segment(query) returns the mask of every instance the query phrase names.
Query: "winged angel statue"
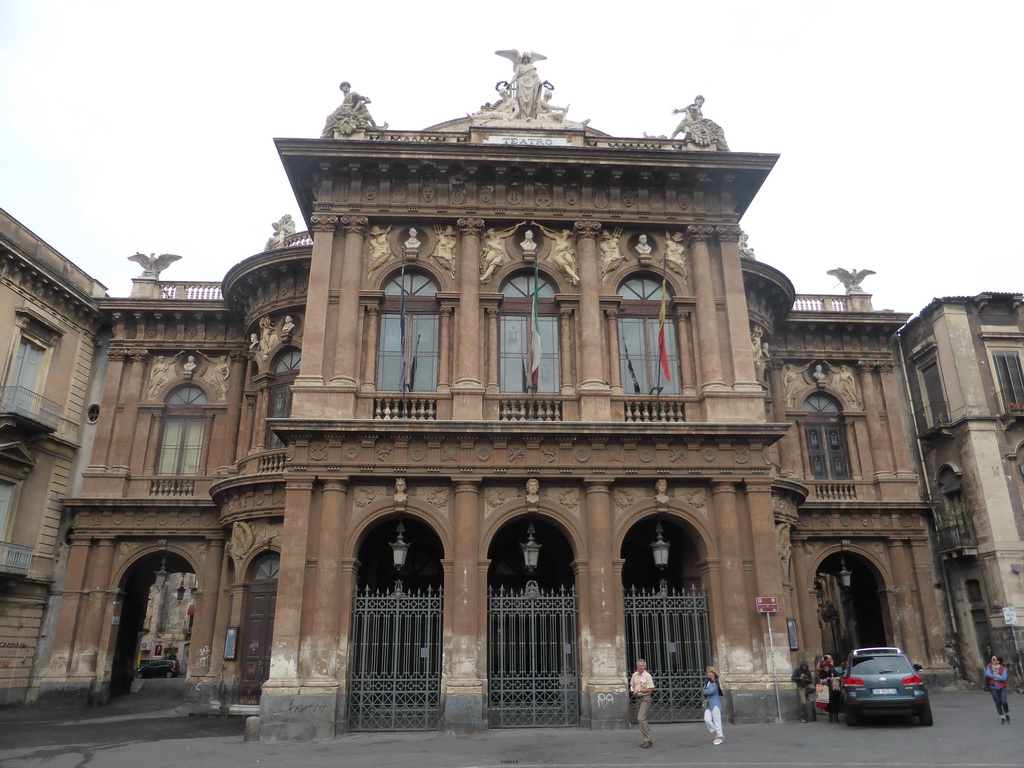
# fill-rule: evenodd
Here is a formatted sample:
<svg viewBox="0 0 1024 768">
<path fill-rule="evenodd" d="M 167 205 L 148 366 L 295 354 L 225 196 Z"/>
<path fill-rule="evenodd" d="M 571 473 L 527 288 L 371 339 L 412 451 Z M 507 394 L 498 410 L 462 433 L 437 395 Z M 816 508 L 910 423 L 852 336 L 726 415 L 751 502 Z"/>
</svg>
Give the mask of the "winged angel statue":
<svg viewBox="0 0 1024 768">
<path fill-rule="evenodd" d="M 172 263 L 182 258 L 180 256 L 171 254 L 162 254 L 158 256 L 151 254 L 148 256 L 138 252 L 132 256 L 126 257 L 131 261 L 138 263 L 144 269 L 141 278 L 147 278 L 155 280 L 159 279 L 159 274 Z"/>
<path fill-rule="evenodd" d="M 548 57 L 536 52 L 525 52 L 521 54 L 517 49 L 495 51 L 496 55 L 506 58 L 512 62 L 514 70 L 514 76 L 507 86 L 511 98 L 515 105 L 518 118 L 537 119 L 541 108 L 543 84 L 534 65 L 535 61 L 544 60 Z"/>
<path fill-rule="evenodd" d="M 836 268 L 828 271 L 826 274 L 836 277 L 844 286 L 847 294 L 866 293 L 859 285 L 867 276 L 877 274 L 873 271 L 867 269 L 859 271 L 855 268 L 849 271 L 843 268 Z"/>
</svg>

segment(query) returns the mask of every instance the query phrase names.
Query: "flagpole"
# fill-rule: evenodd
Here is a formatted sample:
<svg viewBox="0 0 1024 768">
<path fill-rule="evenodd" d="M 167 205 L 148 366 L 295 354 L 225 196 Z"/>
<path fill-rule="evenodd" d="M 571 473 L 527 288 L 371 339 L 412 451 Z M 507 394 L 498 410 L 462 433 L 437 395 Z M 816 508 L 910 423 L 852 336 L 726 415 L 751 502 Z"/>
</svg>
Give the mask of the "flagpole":
<svg viewBox="0 0 1024 768">
<path fill-rule="evenodd" d="M 668 249 L 666 248 L 663 253 L 661 299 L 661 303 L 659 319 L 658 354 L 658 370 L 656 388 L 656 405 L 655 412 L 659 419 L 661 415 L 660 408 L 660 395 L 662 390 L 661 383 L 662 366 L 663 359 L 667 359 L 667 352 L 665 342 L 665 335 L 664 328 L 666 320 L 667 264 L 667 255 Z"/>
<path fill-rule="evenodd" d="M 406 255 L 406 248 L 403 243 L 401 250 L 400 291 L 400 346 L 401 354 L 400 377 L 400 390 L 403 394 L 407 392 L 406 371 L 407 360 L 406 359 L 407 352 L 406 333 L 406 313 L 405 304 L 406 288 L 405 281 Z"/>
</svg>

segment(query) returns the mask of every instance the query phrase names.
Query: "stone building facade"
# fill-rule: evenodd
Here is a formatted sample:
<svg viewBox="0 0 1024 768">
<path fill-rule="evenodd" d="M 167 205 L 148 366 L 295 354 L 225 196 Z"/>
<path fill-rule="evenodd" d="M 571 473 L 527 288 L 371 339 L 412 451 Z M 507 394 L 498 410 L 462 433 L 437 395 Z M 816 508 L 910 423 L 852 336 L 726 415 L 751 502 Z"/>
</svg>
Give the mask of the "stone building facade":
<svg viewBox="0 0 1024 768">
<path fill-rule="evenodd" d="M 69 524 L 61 501 L 75 491 L 76 459 L 87 437 L 87 410 L 90 403 L 90 383 L 101 323 L 96 300 L 106 292 L 103 287 L 4 211 L 0 210 L 0 327 L 8 329 L 2 334 L 2 374 L 0 378 L 0 706 L 25 704 L 37 678 L 36 658 L 46 656 L 52 632 L 53 612 Z"/>
<path fill-rule="evenodd" d="M 933 300 L 901 333 L 901 350 L 906 360 L 909 388 L 926 492 L 933 507 L 936 549 L 941 562 L 941 575 L 951 607 L 951 638 L 958 653 L 955 659 L 964 676 L 980 684 L 989 655 L 997 653 L 1011 667 L 1020 643 L 1013 635 L 1015 614 L 1024 613 L 1024 512 L 1022 506 L 1024 463 L 1024 381 L 1021 359 L 1024 348 L 1024 297 L 1017 293 L 986 293 L 971 297 L 951 297 Z"/>
<path fill-rule="evenodd" d="M 628 673 L 641 655 L 660 683 L 654 717 L 672 721 L 699 718 L 699 683 L 706 663 L 719 665 L 729 683 L 729 714 L 740 721 L 775 718 L 774 675 L 784 678 L 797 658 L 864 644 L 900 643 L 934 676 L 949 673 L 928 537 L 929 508 L 919 501 L 891 338 L 908 316 L 872 310 L 868 295 L 797 296 L 788 277 L 752 257 L 738 223 L 778 157 L 726 150 L 723 132 L 692 105 L 682 140 L 613 138 L 580 123 L 522 117 L 536 102 L 503 100 L 470 118 L 415 132 L 378 129 L 350 91 L 320 140 L 278 140 L 278 149 L 309 231 L 272 237 L 267 250 L 237 264 L 219 285 L 161 283 L 100 305 L 113 330 L 100 429 L 79 496 L 61 620 L 44 686 L 101 700 L 127 687 L 153 570 L 196 574 L 189 674 L 196 706 L 258 710 L 265 740 L 331 737 L 348 730 L 441 729 L 454 733 L 517 726 L 623 727 L 629 718 Z M 769 619 L 754 604 L 775 597 L 780 611 Z"/>
</svg>

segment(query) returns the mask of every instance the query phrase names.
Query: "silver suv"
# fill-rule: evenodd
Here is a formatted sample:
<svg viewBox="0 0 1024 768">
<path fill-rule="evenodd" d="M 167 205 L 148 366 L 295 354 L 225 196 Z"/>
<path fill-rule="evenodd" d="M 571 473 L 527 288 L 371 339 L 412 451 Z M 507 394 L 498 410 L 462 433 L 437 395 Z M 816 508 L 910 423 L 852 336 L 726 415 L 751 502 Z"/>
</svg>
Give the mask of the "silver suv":
<svg viewBox="0 0 1024 768">
<path fill-rule="evenodd" d="M 847 725 L 858 725 L 864 715 L 916 715 L 922 726 L 932 726 L 933 720 L 927 691 L 924 681 L 918 673 L 921 667 L 912 663 L 900 648 L 894 647 L 856 648 L 849 656 L 846 664 L 842 695 L 845 707 Z"/>
</svg>

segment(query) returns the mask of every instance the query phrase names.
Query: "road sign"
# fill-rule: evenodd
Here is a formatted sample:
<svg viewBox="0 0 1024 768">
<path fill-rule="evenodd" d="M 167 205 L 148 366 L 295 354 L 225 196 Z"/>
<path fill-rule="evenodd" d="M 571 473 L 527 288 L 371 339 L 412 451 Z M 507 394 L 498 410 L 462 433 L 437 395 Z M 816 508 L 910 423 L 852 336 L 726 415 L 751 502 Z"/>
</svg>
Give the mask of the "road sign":
<svg viewBox="0 0 1024 768">
<path fill-rule="evenodd" d="M 760 613 L 777 613 L 779 609 L 778 601 L 778 597 L 768 597 L 758 596 L 756 599 L 756 610 Z"/>
<path fill-rule="evenodd" d="M 1017 614 L 1015 606 L 1007 606 L 1002 608 L 1005 625 L 1017 625 Z"/>
</svg>

